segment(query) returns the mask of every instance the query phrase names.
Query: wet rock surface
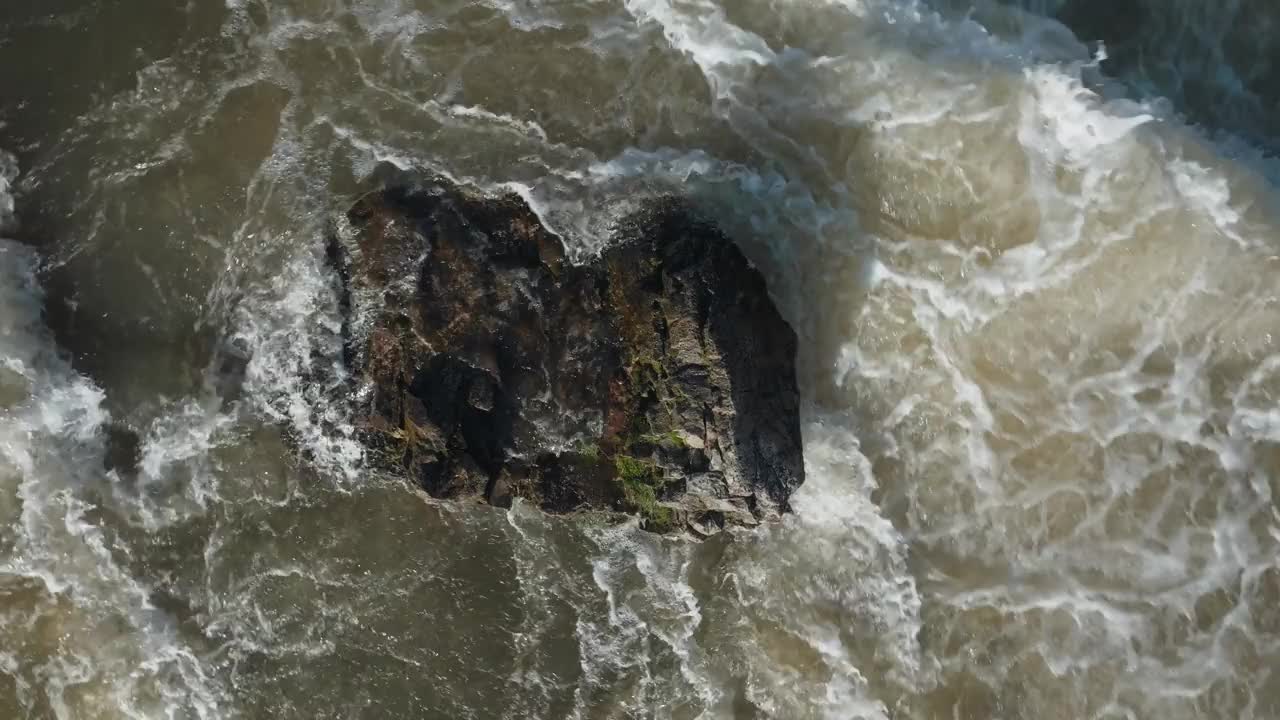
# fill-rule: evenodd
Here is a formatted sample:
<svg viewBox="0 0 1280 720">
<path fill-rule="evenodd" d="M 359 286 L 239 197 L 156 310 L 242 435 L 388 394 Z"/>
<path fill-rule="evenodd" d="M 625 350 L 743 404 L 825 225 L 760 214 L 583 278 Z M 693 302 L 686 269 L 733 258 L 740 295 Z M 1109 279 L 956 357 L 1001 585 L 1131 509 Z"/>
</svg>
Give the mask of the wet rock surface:
<svg viewBox="0 0 1280 720">
<path fill-rule="evenodd" d="M 773 306 L 762 278 L 731 241 L 676 199 L 660 199 L 619 223 L 614 240 L 600 256 L 583 265 L 568 262 L 560 239 L 548 231 L 519 196 L 487 197 L 434 178 L 394 172 L 380 189 L 359 198 L 333 233 L 328 253 L 342 280 L 348 367 L 353 378 L 360 433 L 374 466 L 410 477 L 435 498 L 474 498 L 502 507 L 521 497 L 549 512 L 600 511 L 637 514 L 647 530 L 708 535 L 728 525 L 753 525 L 778 516 L 804 478 L 794 364 L 797 337 Z"/>
</svg>

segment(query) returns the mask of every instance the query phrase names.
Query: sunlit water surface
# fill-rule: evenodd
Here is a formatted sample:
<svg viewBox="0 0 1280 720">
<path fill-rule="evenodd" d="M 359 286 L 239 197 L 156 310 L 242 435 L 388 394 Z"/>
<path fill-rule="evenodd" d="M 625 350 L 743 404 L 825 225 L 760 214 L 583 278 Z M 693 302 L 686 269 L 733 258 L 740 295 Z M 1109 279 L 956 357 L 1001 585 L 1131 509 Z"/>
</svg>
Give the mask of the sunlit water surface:
<svg viewBox="0 0 1280 720">
<path fill-rule="evenodd" d="M 1280 717 L 1280 223 L 1275 189 L 1276 73 L 1264 62 L 1278 15 L 1250 3 L 918 2 L 911 0 L 210 0 L 103 3 L 63 0 L 0 8 L 0 144 L 17 155 L 0 158 L 0 263 L 0 717 L 47 718 L 758 718 L 1243 719 Z M 338 359 L 337 299 L 320 251 L 326 224 L 382 160 L 524 195 L 579 258 L 598 251 L 613 220 L 645 194 L 685 193 L 741 241 L 798 334 L 807 480 L 784 524 L 696 544 L 534 512 L 432 503 L 402 484 L 364 472 L 340 401 L 300 379 Z M 138 476 L 103 469 L 111 429 L 127 425 L 143 435 Z M 1099 53 L 1128 13 L 1144 13 L 1146 31 Z M 249 359 L 242 382 L 221 371 Z"/>
</svg>

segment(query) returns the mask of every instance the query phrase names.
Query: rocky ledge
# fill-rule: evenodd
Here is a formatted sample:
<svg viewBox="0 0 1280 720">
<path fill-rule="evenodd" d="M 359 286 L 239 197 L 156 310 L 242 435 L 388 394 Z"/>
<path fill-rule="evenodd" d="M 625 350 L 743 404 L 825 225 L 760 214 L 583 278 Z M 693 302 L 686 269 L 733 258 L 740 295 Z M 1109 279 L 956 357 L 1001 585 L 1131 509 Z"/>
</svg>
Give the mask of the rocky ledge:
<svg viewBox="0 0 1280 720">
<path fill-rule="evenodd" d="M 358 425 L 374 466 L 410 477 L 435 498 L 471 498 L 504 507 L 519 497 L 550 512 L 598 511 L 637 514 L 646 530 L 710 535 L 728 525 L 754 525 L 777 517 L 804 478 L 795 373 L 796 335 L 775 310 L 762 278 L 731 241 L 676 199 L 660 199 L 621 222 L 609 247 L 587 265 L 568 262 L 561 240 L 546 229 L 520 197 L 486 197 L 440 179 L 398 174 L 356 202 L 333 233 L 328 253 L 342 280 L 349 369 L 359 388 L 356 397 Z"/>
</svg>

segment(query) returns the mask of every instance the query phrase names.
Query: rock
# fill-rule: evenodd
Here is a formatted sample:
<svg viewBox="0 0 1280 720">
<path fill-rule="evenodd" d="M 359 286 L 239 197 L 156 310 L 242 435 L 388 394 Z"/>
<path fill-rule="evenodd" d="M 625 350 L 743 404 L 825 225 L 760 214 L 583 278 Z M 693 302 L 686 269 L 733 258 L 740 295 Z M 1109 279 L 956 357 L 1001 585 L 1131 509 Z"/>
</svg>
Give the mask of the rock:
<svg viewBox="0 0 1280 720">
<path fill-rule="evenodd" d="M 438 179 L 391 172 L 383 189 L 362 196 L 337 225 L 328 253 L 342 280 L 348 369 L 358 385 L 356 413 L 369 457 L 377 467 L 406 474 L 435 498 L 470 498 L 504 507 L 519 497 L 554 514 L 588 509 L 637 513 L 647 529 L 708 535 L 727 524 L 750 525 L 779 516 L 804 478 L 795 374 L 796 336 L 771 303 L 763 279 L 731 242 L 677 199 L 660 199 L 620 223 L 614 241 L 598 258 L 579 266 L 567 261 L 563 246 L 518 196 L 486 197 Z"/>
</svg>

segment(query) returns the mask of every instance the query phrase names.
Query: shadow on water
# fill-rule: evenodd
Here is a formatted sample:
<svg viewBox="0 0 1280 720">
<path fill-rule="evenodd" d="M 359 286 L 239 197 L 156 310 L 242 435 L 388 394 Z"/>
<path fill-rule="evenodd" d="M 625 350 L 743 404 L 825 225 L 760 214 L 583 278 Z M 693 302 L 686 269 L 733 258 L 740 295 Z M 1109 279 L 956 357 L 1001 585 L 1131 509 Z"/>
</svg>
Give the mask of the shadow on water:
<svg viewBox="0 0 1280 720">
<path fill-rule="evenodd" d="M 997 0 L 1002 3 L 1056 19 L 1092 48 L 1105 47 L 1106 58 L 1100 65 L 1105 75 L 1123 82 L 1132 96 L 1169 103 L 1176 113 L 1211 132 L 1235 136 L 1273 157 L 1280 156 L 1280 6 L 1266 0 L 1226 0 L 1210 3 L 1187 0 Z M 937 0 L 936 6 L 956 12 L 976 13 L 981 20 L 991 6 L 990 0 Z"/>
<path fill-rule="evenodd" d="M 20 154 L 22 165 L 30 168 L 57 151 L 57 139 L 70 129 L 70 121 L 138 82 L 137 72 L 151 64 L 172 56 L 197 39 L 208 37 L 221 26 L 227 9 L 222 2 L 181 3 L 164 0 L 47 0 L 40 2 L 10 2 L 0 7 L 0 67 L 6 68 L 2 85 L 4 104 L 0 108 L 0 145 Z"/>
<path fill-rule="evenodd" d="M 944 596 L 949 548 L 919 532 L 911 513 L 968 485 L 924 480 L 960 476 L 955 467 L 898 467 L 886 443 L 898 387 L 848 384 L 840 366 L 861 329 L 874 235 L 924 235 L 920 248 L 952 239 L 967 220 L 995 258 L 1026 237 L 1014 223 L 986 222 L 985 206 L 1004 186 L 947 196 L 950 168 L 882 164 L 869 121 L 835 112 L 866 101 L 856 83 L 811 58 L 840 58 L 850 35 L 814 32 L 829 16 L 795 14 L 795 26 L 755 28 L 773 44 L 774 61 L 712 79 L 653 32 L 643 78 L 628 76 L 632 47 L 611 56 L 625 84 L 570 41 L 549 42 L 552 31 L 509 33 L 502 18 L 460 31 L 452 16 L 408 45 L 375 34 L 347 15 L 317 35 L 281 33 L 276 45 L 229 69 L 204 53 L 216 44 L 224 3 L 190 3 L 191 12 L 149 1 L 0 9 L 0 67 L 44 56 L 49 72 L 14 79 L 17 108 L 6 108 L 0 143 L 17 145 L 37 181 L 26 188 L 27 232 L 46 241 L 48 318 L 62 344 L 122 409 L 143 406 L 157 395 L 190 396 L 203 380 L 228 308 L 209 301 L 226 284 L 286 285 L 278 260 L 315 238 L 315 215 L 356 186 L 356 155 L 415 154 L 493 182 L 579 172 L 586 157 L 625 159 L 629 144 L 660 159 L 596 198 L 603 207 L 650 181 L 659 192 L 682 192 L 746 246 L 801 339 L 800 382 L 816 415 L 848 413 L 866 456 L 880 454 L 878 511 L 915 544 L 910 570 L 934 596 L 925 600 L 931 631 L 913 646 L 949 661 L 936 696 L 915 702 L 920 688 L 895 677 L 894 626 L 858 593 L 877 578 L 847 567 L 855 534 L 798 524 L 806 537 L 738 549 L 735 557 L 789 607 L 769 605 L 741 646 L 723 630 L 743 615 L 722 582 L 698 591 L 699 605 L 710 617 L 695 642 L 588 657 L 581 636 L 597 623 L 605 640 L 620 635 L 597 573 L 612 572 L 578 530 L 530 518 L 423 505 L 400 488 L 366 484 L 357 492 L 306 489 L 279 439 L 252 429 L 226 448 L 202 448 L 222 484 L 209 512 L 156 536 L 132 526 L 137 576 L 156 580 L 163 607 L 187 621 L 193 647 L 226 643 L 218 669 L 263 716 L 318 716 L 325 707 L 363 711 L 376 702 L 408 718 L 424 703 L 471 709 L 525 700 L 503 696 L 506 683 L 524 661 L 552 676 L 546 707 L 572 707 L 592 663 L 635 655 L 662 678 L 678 678 L 676 650 L 725 647 L 735 674 L 762 645 L 800 671 L 765 692 L 806 694 L 856 665 L 883 704 L 922 707 L 916 717 L 942 717 L 963 707 L 973 717 L 1049 710 L 1062 704 L 1027 697 L 1027 689 L 1088 694 L 1039 665 L 1032 643 L 1048 624 L 1019 611 L 954 616 Z M 986 665 L 1026 653 L 1030 671 L 992 685 L 965 657 L 971 638 L 996 637 Z M 886 318 L 881 346 L 909 361 L 890 370 L 911 383 L 928 339 L 901 332 Z M 445 81 L 440 66 L 470 78 L 476 109 L 401 88 Z M 742 718 L 770 716 L 737 676 L 721 682 L 727 710 Z M 1095 31 L 1125 35 L 1150 20 L 1134 2 L 1116 2 Z M 602 675 L 600 698 L 588 694 L 584 706 L 608 706 L 640 673 L 625 664 Z M 662 107 L 647 131 L 621 114 L 633 108 L 606 104 L 601 120 L 593 94 Z M 901 433 L 906 445 L 956 425 L 956 415 L 912 413 L 920 437 Z M 798 616 L 815 618 L 837 638 L 824 646 L 783 623 Z M 669 567 L 648 577 L 636 566 L 620 598 L 644 598 L 645 583 L 678 576 Z M 969 144 L 978 155 L 1014 140 L 1010 127 L 998 126 Z M 730 3 L 744 26 L 774 24 L 776 13 L 742 3 Z M 452 69 L 459 47 L 488 37 L 485 61 Z M 109 464 L 137 464 L 137 439 L 115 439 Z M 1038 538 L 990 550 L 996 564 L 1017 552 L 1036 560 Z M 541 662 L 511 627 L 564 650 Z M 666 160 L 673 146 L 710 169 L 698 177 Z M 908 91 L 923 96 L 948 82 L 921 71 Z M 281 2 L 282 27 L 321 4 Z M 1115 43 L 1117 73 L 1149 57 Z M 1025 179 L 1015 164 L 979 166 L 1011 184 Z M 984 87 L 997 109 L 1012 105 L 1009 88 L 998 83 Z M 968 520 L 982 511 L 958 502 L 935 514 Z M 590 176 L 562 194 L 575 200 L 597 191 Z M 252 244 L 254 230 L 285 246 L 275 255 Z M 522 96 L 505 75 L 522 73 L 539 93 Z M 614 563 L 625 570 L 644 549 L 627 545 Z M 829 504 L 852 504 L 859 489 L 840 488 Z M 531 141 L 523 117 L 538 117 L 543 137 Z M 1027 342 L 995 335 L 991 346 L 1018 349 Z M 982 580 L 987 568 L 959 568 L 952 575 Z M 923 59 L 897 57 L 906 73 L 928 65 Z M 275 162 L 289 170 L 264 182 L 262 169 Z M 926 143 L 939 133 L 940 122 L 912 139 Z M 435 73 L 398 63 L 407 53 Z M 181 152 L 161 154 L 170 138 L 181 138 Z M 185 500 L 157 493 L 156 509 Z M 94 123 L 93 113 L 118 114 L 116 123 Z M 826 7 L 835 26 L 854 20 Z M 706 67 L 731 73 L 721 56 Z M 817 653 L 833 648 L 848 665 Z M 96 173 L 91 192 L 78 174 Z M 129 136 L 132 112 L 143 132 Z M 1018 82 L 1021 68 L 998 68 Z M 939 408 L 962 405 L 940 395 Z M 674 596 L 659 583 L 657 601 Z"/>
<path fill-rule="evenodd" d="M 240 202 L 250 175 L 271 149 L 253 141 L 265 134 L 254 126 L 260 107 L 274 107 L 277 115 L 284 102 L 271 87 L 249 86 L 222 93 L 212 78 L 236 43 L 222 33 L 229 15 L 225 2 L 203 2 L 58 0 L 39 3 L 7 3 L 0 10 L 0 67 L 22 69 L 6 73 L 0 86 L 6 101 L 0 109 L 0 146 L 17 153 L 24 175 L 18 187 L 20 240 L 39 248 L 44 260 L 45 317 L 60 346 L 69 352 L 75 368 L 109 389 L 107 404 L 117 410 L 144 404 L 149 396 L 181 396 L 198 389 L 214 343 L 214 331 L 206 326 L 206 298 L 227 259 L 213 229 L 202 223 Z M 185 162 L 168 162 L 175 153 L 156 132 L 181 132 L 181 126 L 164 127 L 164 118 L 207 105 L 220 109 L 191 144 L 176 151 Z M 193 73 L 180 88 L 171 84 L 177 67 L 190 67 Z M 226 143 L 233 128 L 239 140 Z"/>
<path fill-rule="evenodd" d="M 1258 0 L 1235 0 L 1207 4 L 1191 2 L 1157 2 L 1153 0 L 1068 0 L 1055 15 L 1084 41 L 1102 41 L 1109 57 L 1103 64 L 1104 71 L 1135 86 L 1142 96 L 1166 97 L 1194 123 L 1239 135 L 1277 156 L 1280 149 L 1280 5 Z"/>
</svg>

